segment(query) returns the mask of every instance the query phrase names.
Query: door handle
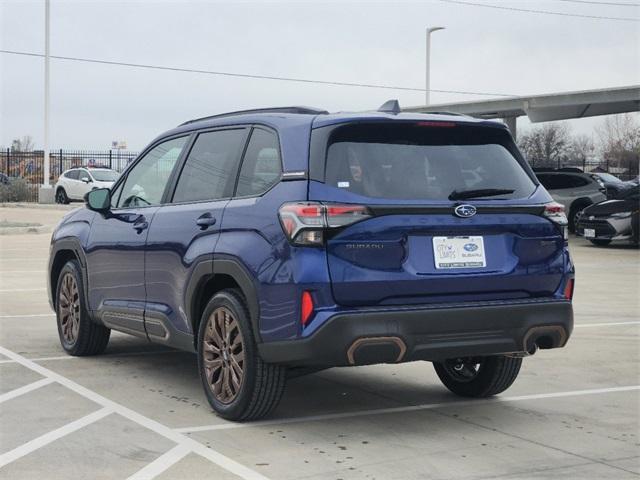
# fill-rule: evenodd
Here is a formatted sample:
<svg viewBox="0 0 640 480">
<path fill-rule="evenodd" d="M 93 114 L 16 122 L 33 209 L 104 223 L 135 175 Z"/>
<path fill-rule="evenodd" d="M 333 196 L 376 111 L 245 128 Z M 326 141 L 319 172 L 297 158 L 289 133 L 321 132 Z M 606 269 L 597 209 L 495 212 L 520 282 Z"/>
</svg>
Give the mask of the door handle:
<svg viewBox="0 0 640 480">
<path fill-rule="evenodd" d="M 141 233 L 143 230 L 147 229 L 149 225 L 144 216 L 140 216 L 133 224 L 133 228 L 135 229 L 137 233 Z"/>
<path fill-rule="evenodd" d="M 206 213 L 202 215 L 196 220 L 196 224 L 203 230 L 207 229 L 210 226 L 214 225 L 216 222 L 216 218 L 214 217 L 209 213 Z"/>
</svg>

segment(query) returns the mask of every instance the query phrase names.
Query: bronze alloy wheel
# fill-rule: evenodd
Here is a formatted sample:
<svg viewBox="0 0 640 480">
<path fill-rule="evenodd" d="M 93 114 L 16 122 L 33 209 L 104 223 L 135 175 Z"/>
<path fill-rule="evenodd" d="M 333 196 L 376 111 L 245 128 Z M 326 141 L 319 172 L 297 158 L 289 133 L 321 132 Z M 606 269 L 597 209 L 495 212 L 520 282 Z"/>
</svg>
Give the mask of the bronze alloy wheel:
<svg viewBox="0 0 640 480">
<path fill-rule="evenodd" d="M 245 355 L 242 335 L 239 328 L 238 322 L 233 313 L 227 307 L 219 307 L 213 311 L 207 321 L 208 323 L 205 330 L 202 347 L 204 369 L 207 381 L 207 385 L 217 400 L 224 404 L 229 404 L 235 399 L 241 388 L 244 377 L 244 363 Z"/>
<path fill-rule="evenodd" d="M 62 279 L 59 292 L 58 305 L 58 312 L 61 330 L 64 340 L 68 345 L 73 345 L 77 341 L 80 322 L 80 301 L 77 281 L 72 273 L 66 273 Z"/>
</svg>

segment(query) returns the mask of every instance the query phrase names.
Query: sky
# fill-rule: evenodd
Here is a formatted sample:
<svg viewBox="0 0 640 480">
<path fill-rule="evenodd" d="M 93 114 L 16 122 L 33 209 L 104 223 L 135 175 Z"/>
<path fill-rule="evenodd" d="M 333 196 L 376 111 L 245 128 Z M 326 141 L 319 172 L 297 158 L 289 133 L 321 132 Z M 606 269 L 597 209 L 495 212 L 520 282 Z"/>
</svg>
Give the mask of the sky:
<svg viewBox="0 0 640 480">
<path fill-rule="evenodd" d="M 51 55 L 271 76 L 421 88 L 425 87 L 425 28 L 433 25 L 447 28 L 432 35 L 431 84 L 432 89 L 523 95 L 529 95 L 640 84 L 640 23 L 520 12 L 435 0 L 411 1 L 145 1 L 51 0 Z M 114 140 L 126 142 L 130 150 L 140 150 L 157 135 L 189 119 L 241 109 L 289 105 L 307 105 L 337 111 L 377 109 L 385 101 L 396 97 L 402 106 L 424 105 L 424 93 L 419 91 L 324 85 L 154 70 L 51 59 L 51 148 L 108 149 Z M 0 146 L 10 145 L 12 138 L 31 135 L 37 148 L 43 148 L 44 60 L 40 57 L 0 54 Z M 44 0 L 0 0 L 0 49 L 44 53 Z M 595 16 L 640 18 L 640 8 L 562 0 L 517 1 L 468 0 L 472 3 Z M 498 97 L 433 92 L 430 103 L 477 100 Z M 566 121 L 574 133 L 591 135 L 603 117 Z M 610 0 L 614 3 L 640 4 L 640 0 Z M 525 130 L 531 125 L 520 117 L 518 126 Z"/>
</svg>

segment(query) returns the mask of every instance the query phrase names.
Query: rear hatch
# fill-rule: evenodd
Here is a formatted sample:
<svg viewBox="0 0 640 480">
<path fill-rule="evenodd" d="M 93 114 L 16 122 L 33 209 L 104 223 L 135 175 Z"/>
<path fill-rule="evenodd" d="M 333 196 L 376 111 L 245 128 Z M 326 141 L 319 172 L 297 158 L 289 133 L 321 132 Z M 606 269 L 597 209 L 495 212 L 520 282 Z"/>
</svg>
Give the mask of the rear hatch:
<svg viewBox="0 0 640 480">
<path fill-rule="evenodd" d="M 542 215 L 549 195 L 538 186 L 507 131 L 497 127 L 449 122 L 402 122 L 395 121 L 338 125 L 315 129 L 312 138 L 311 175 L 308 200 L 328 204 L 363 205 L 366 209 L 365 220 L 327 231 L 325 239 L 329 269 L 335 301 L 343 305 L 385 305 L 497 300 L 551 296 L 558 289 L 563 273 L 563 236 L 559 228 Z"/>
</svg>

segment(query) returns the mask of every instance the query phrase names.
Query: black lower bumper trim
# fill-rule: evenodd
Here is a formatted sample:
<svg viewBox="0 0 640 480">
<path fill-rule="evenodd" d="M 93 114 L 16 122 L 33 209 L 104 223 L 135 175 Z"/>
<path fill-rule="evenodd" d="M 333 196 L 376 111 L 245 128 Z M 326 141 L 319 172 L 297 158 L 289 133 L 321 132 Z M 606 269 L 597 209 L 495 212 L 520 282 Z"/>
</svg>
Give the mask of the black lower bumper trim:
<svg viewBox="0 0 640 480">
<path fill-rule="evenodd" d="M 420 360 L 438 361 L 449 358 L 524 353 L 540 348 L 557 348 L 565 345 L 573 329 L 573 311 L 570 301 L 551 300 L 519 303 L 478 303 L 468 306 L 457 305 L 450 308 L 431 308 L 403 310 L 369 310 L 337 314 L 326 322 L 321 328 L 310 337 L 305 339 L 263 343 L 258 346 L 260 354 L 265 361 L 300 366 L 334 366 Z M 362 349 L 361 354 L 354 354 L 357 349 Z"/>
</svg>

